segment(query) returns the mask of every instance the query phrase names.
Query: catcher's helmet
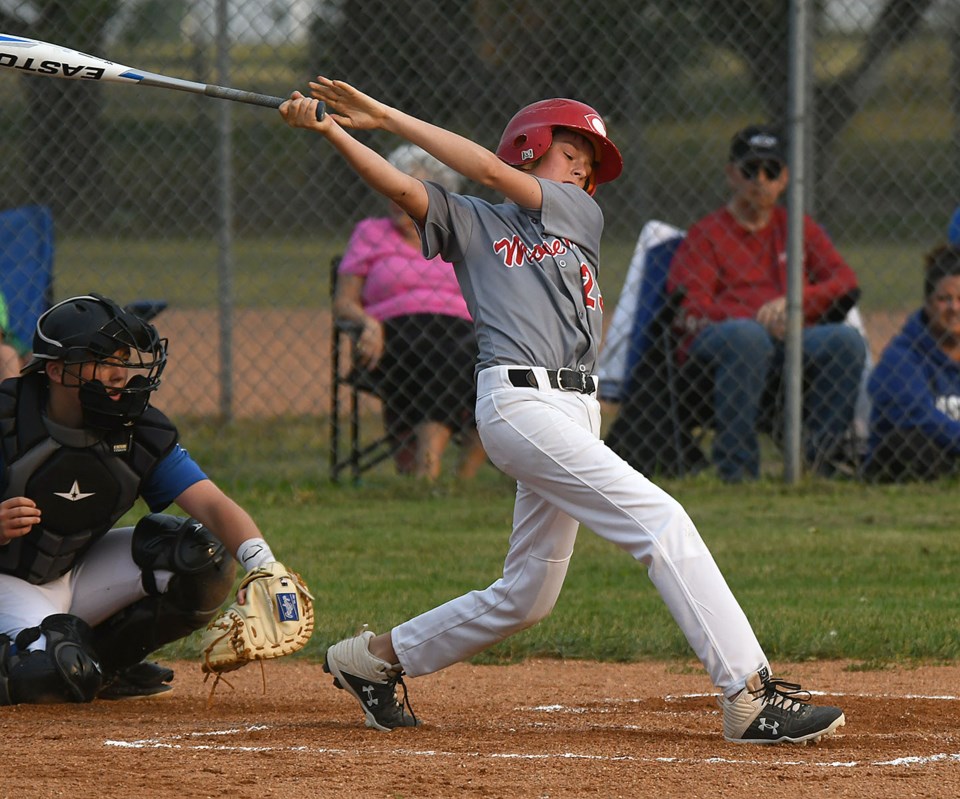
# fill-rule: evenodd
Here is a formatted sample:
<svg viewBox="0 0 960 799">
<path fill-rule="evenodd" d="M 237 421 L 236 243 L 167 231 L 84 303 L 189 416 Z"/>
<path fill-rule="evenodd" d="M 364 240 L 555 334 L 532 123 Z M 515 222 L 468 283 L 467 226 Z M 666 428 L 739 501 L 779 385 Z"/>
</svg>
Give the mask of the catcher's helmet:
<svg viewBox="0 0 960 799">
<path fill-rule="evenodd" d="M 92 427 L 109 430 L 131 425 L 147 408 L 150 393 L 158 388 L 167 357 L 167 340 L 160 338 L 154 326 L 101 295 L 91 293 L 68 299 L 54 305 L 39 317 L 34 334 L 32 360 L 22 369 L 22 375 L 43 371 L 47 362 L 61 360 L 66 364 L 101 363 L 109 360 L 110 364 L 127 369 L 131 375 L 122 388 L 106 388 L 99 379 L 86 380 L 77 375 L 85 423 Z M 117 357 L 118 350 L 128 352 L 122 359 Z"/>
<path fill-rule="evenodd" d="M 542 157 L 552 143 L 554 127 L 562 127 L 584 135 L 594 142 L 597 155 L 597 161 L 586 188 L 589 194 L 593 194 L 598 184 L 612 181 L 621 174 L 623 163 L 619 150 L 607 136 L 605 123 L 602 118 L 592 107 L 574 100 L 562 98 L 554 98 L 533 103 L 519 110 L 505 127 L 496 151 L 497 156 L 509 165 L 518 166 L 531 163 Z"/>
</svg>

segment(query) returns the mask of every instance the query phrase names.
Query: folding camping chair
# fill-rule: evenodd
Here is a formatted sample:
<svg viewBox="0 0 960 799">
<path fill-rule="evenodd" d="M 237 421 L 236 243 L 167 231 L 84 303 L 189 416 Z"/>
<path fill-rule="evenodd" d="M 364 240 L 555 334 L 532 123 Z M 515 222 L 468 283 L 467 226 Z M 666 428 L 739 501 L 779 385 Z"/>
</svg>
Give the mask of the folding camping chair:
<svg viewBox="0 0 960 799">
<path fill-rule="evenodd" d="M 681 374 L 674 357 L 676 346 L 673 323 L 682 299 L 682 291 L 667 297 L 666 286 L 670 262 L 683 237 L 683 231 L 663 223 L 650 222 L 641 231 L 624 287 L 604 343 L 599 368 L 602 400 L 619 403 L 619 412 L 606 437 L 611 448 L 645 474 L 679 477 L 696 472 L 708 465 L 696 431 L 706 423 L 701 413 L 705 405 L 692 401 L 698 393 L 695 387 L 685 384 L 689 378 Z"/>
<path fill-rule="evenodd" d="M 650 221 L 641 230 L 624 285 L 601 351 L 599 372 L 602 399 L 621 405 L 607 438 L 611 447 L 642 472 L 678 477 L 696 472 L 708 463 L 701 447 L 702 434 L 711 424 L 712 406 L 709 400 L 710 381 L 686 368 L 678 367 L 675 361 L 676 339 L 672 324 L 683 295 L 667 296 L 666 287 L 671 258 L 686 232 L 660 221 Z M 869 407 L 866 385 L 872 363 L 869 353 L 860 385 L 856 415 L 851 433 L 852 449 L 857 450 L 857 442 L 865 433 Z M 780 392 L 779 379 L 770 380 L 760 428 L 777 435 Z M 866 341 L 866 331 L 858 308 L 855 304 L 842 320 L 857 329 Z"/>
<path fill-rule="evenodd" d="M 0 212 L 0 289 L 6 302 L 8 313 L 7 341 L 22 355 L 30 351 L 37 320 L 52 302 L 54 246 L 52 213 L 45 206 L 26 206 Z"/>
<path fill-rule="evenodd" d="M 7 341 L 22 355 L 30 351 L 37 322 L 40 316 L 52 306 L 53 298 L 54 239 L 53 219 L 49 207 L 33 205 L 16 208 L 0 212 L 0 290 L 7 305 L 8 317 Z M 140 299 L 127 304 L 126 308 L 149 322 L 167 307 L 167 302 L 159 299 Z"/>
<path fill-rule="evenodd" d="M 381 399 L 375 376 L 355 360 L 356 344 L 363 328 L 358 323 L 333 317 L 332 324 L 331 379 L 332 405 L 330 420 L 330 477 L 333 482 L 339 482 L 342 472 L 349 470 L 354 483 L 359 483 L 362 474 L 392 456 L 402 443 L 387 432 L 369 442 L 362 441 L 360 405 L 363 394 Z M 339 263 L 341 259 L 339 255 L 332 258 L 330 274 L 330 299 L 335 296 Z M 342 391 L 347 395 L 344 402 Z"/>
</svg>

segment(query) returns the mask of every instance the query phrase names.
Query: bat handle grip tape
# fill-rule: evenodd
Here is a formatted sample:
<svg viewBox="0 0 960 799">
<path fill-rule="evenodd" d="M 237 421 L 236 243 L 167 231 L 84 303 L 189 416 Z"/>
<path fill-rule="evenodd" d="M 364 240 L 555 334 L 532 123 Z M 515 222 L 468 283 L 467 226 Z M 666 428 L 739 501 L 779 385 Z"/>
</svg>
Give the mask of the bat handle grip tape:
<svg viewBox="0 0 960 799">
<path fill-rule="evenodd" d="M 203 91 L 206 95 L 218 98 L 273 108 L 277 108 L 288 99 L 279 97 L 214 85 L 207 85 Z M 325 106 L 324 102 L 319 102 L 317 108 L 316 117 L 320 122 L 325 116 Z"/>
</svg>

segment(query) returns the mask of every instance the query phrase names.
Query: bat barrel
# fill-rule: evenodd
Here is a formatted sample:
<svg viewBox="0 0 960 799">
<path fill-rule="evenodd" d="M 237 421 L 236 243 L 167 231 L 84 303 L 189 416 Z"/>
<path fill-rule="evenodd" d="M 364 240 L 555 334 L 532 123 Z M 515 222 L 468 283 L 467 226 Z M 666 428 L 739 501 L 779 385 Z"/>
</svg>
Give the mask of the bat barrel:
<svg viewBox="0 0 960 799">
<path fill-rule="evenodd" d="M 72 79 L 80 79 L 143 85 L 189 92 L 239 102 L 274 108 L 278 108 L 287 99 L 254 92 L 201 83 L 136 69 L 46 42 L 0 33 L 0 68 L 15 69 L 22 73 Z M 322 120 L 325 113 L 324 103 L 319 103 L 317 110 L 317 119 Z"/>
</svg>

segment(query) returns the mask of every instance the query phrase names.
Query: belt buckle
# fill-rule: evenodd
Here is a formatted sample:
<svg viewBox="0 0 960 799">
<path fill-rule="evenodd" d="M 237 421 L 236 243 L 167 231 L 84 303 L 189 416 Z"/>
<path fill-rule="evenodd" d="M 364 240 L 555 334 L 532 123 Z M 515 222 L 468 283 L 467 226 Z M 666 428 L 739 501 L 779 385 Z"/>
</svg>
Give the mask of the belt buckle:
<svg viewBox="0 0 960 799">
<path fill-rule="evenodd" d="M 557 369 L 557 383 L 560 390 L 569 391 L 575 391 L 579 393 L 587 393 L 586 373 L 584 372 L 564 367 Z M 575 381 L 577 385 L 565 386 L 563 382 L 563 376 L 565 372 L 575 376 Z"/>
</svg>

